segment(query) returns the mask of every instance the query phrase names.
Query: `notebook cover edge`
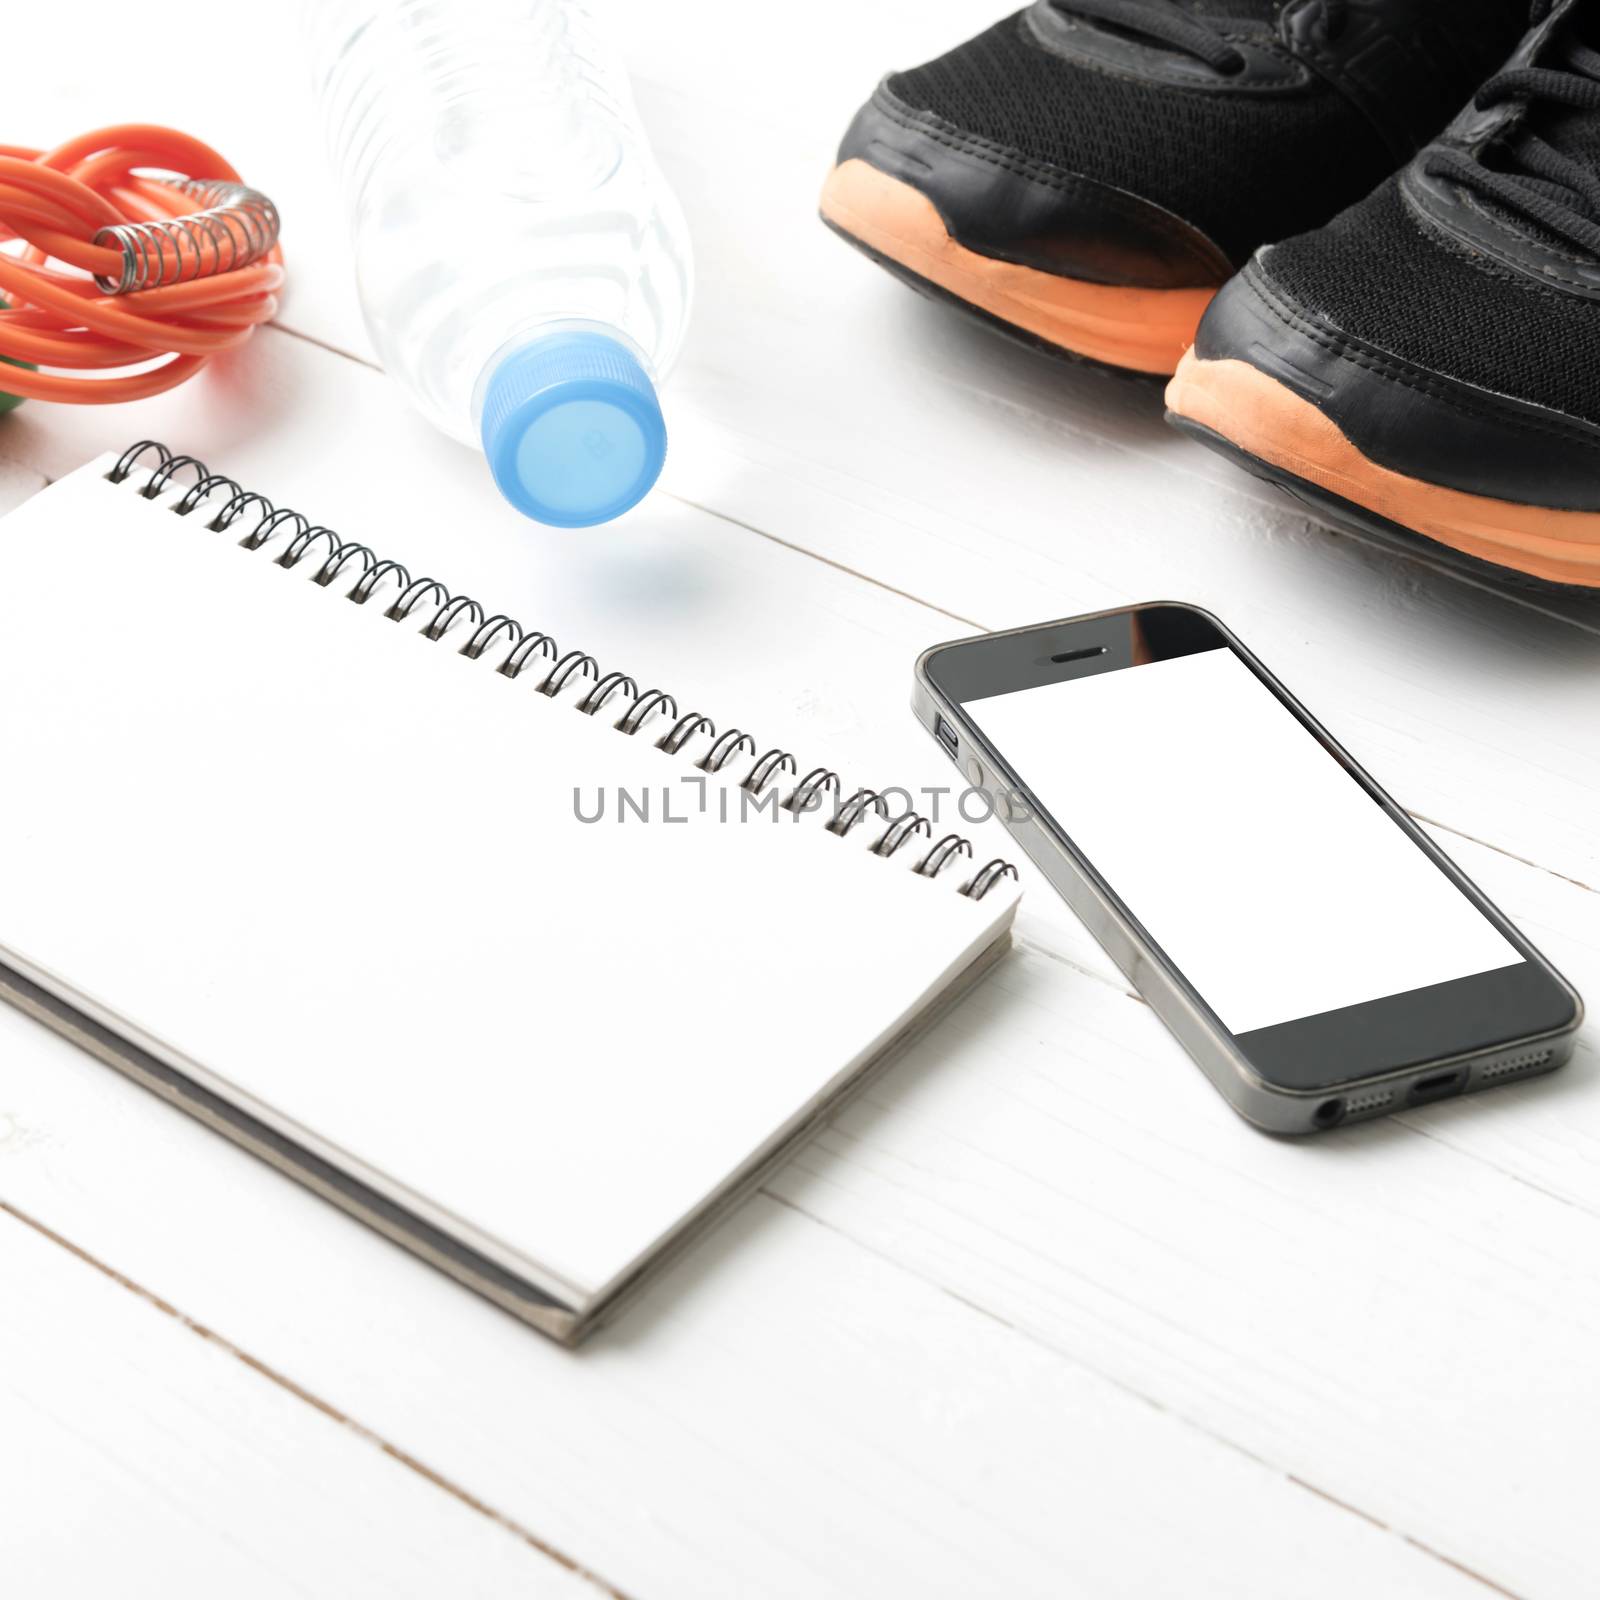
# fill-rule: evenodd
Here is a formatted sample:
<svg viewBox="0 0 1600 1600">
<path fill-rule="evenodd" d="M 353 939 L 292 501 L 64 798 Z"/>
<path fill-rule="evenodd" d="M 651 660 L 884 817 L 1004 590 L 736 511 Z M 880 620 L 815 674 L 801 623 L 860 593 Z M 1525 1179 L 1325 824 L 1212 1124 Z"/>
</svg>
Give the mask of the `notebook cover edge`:
<svg viewBox="0 0 1600 1600">
<path fill-rule="evenodd" d="M 0 998 L 208 1127 L 435 1268 L 561 1344 L 574 1344 L 582 1312 L 499 1266 L 201 1085 L 0 961 Z"/>
<path fill-rule="evenodd" d="M 652 1283 L 686 1255 L 722 1221 L 761 1188 L 763 1184 L 856 1097 L 875 1082 L 915 1043 L 955 1008 L 997 966 L 1014 945 L 1013 919 L 1009 916 L 994 938 L 920 1009 L 811 1114 L 754 1162 L 754 1166 L 694 1213 L 616 1285 L 596 1295 L 577 1320 L 568 1343 L 575 1346 L 622 1314 Z"/>
</svg>

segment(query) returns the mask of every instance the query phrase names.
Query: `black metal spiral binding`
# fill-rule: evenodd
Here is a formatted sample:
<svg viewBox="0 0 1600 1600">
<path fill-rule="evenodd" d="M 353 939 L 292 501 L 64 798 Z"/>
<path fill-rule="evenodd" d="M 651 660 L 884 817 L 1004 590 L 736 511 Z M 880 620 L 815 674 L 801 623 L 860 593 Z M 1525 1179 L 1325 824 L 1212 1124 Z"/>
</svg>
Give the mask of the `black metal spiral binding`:
<svg viewBox="0 0 1600 1600">
<path fill-rule="evenodd" d="M 621 732 L 631 735 L 637 732 L 644 722 L 658 709 L 670 717 L 677 717 L 677 703 L 675 697 L 666 691 L 655 689 L 640 695 L 629 709 L 614 726 Z"/>
<path fill-rule="evenodd" d="M 715 727 L 711 720 L 699 713 L 689 713 L 679 719 L 672 729 L 657 742 L 657 748 L 668 754 L 676 754 L 690 738 L 703 729 L 709 737 L 715 736 Z"/>
<path fill-rule="evenodd" d="M 913 812 L 907 812 L 895 820 L 875 844 L 871 847 L 874 854 L 885 857 L 891 856 L 918 833 L 931 836 L 931 826 L 928 820 Z"/>
<path fill-rule="evenodd" d="M 771 781 L 783 772 L 798 772 L 798 766 L 793 756 L 789 752 L 773 749 L 760 756 L 740 786 L 758 797 Z"/>
<path fill-rule="evenodd" d="M 639 698 L 639 689 L 633 678 L 622 672 L 611 672 L 600 678 L 592 689 L 579 704 L 578 709 L 585 714 L 593 716 L 615 692 L 622 690 L 631 700 Z"/>
<path fill-rule="evenodd" d="M 950 859 L 963 854 L 969 857 L 973 854 L 970 841 L 952 834 L 946 836 L 933 846 L 925 858 L 918 864 L 916 871 L 923 876 L 936 877 Z"/>
<path fill-rule="evenodd" d="M 756 746 L 752 737 L 738 729 L 730 729 L 714 741 L 709 750 L 697 765 L 708 773 L 716 773 L 736 755 L 744 751 L 755 754 Z"/>
<path fill-rule="evenodd" d="M 786 809 L 800 814 L 820 805 L 822 793 L 831 792 L 837 796 L 841 789 L 839 775 L 831 770 L 818 767 L 809 772 L 800 781 L 784 803 Z"/>
<path fill-rule="evenodd" d="M 876 791 L 863 788 L 855 791 L 839 808 L 833 820 L 828 824 L 829 830 L 841 837 L 847 836 L 851 829 L 861 821 L 869 809 L 877 811 L 880 816 L 887 817 L 887 805 Z"/>
<path fill-rule="evenodd" d="M 273 562 L 289 570 L 315 559 L 310 580 L 326 588 L 352 569 L 357 569 L 345 598 L 362 606 L 393 585 L 383 615 L 398 622 L 431 605 L 433 612 L 419 634 L 435 643 L 457 634 L 459 653 L 475 660 L 496 652 L 496 671 L 514 680 L 539 661 L 547 665 L 536 691 L 555 698 L 576 679 L 589 685 L 576 702 L 577 710 L 594 717 L 619 693 L 631 703 L 611 726 L 631 738 L 658 714 L 676 720 L 653 745 L 665 754 L 678 755 L 691 740 L 703 736 L 710 743 L 695 765 L 704 772 L 716 774 L 741 754 L 753 760 L 739 787 L 756 796 L 798 765 L 790 752 L 773 748 L 758 756 L 756 740 L 735 727 L 720 734 L 709 718 L 695 711 L 680 715 L 676 698 L 660 688 L 640 691 L 633 677 L 618 671 L 602 673 L 596 658 L 578 650 L 562 653 L 553 638 L 503 613 L 489 614 L 481 604 L 428 576 L 414 577 L 406 567 L 268 500 L 188 455 L 177 455 L 155 440 L 143 440 L 124 451 L 107 475 L 111 483 L 124 483 L 145 456 L 153 454 L 157 463 L 139 494 L 153 500 L 175 489 L 181 475 L 193 480 L 169 509 L 188 517 L 225 491 L 227 497 L 204 525 L 217 532 L 227 531 L 258 507 L 254 522 L 238 541 L 242 548 L 258 552 L 282 540 Z M 836 772 L 818 766 L 799 779 L 780 806 L 796 814 L 820 808 L 827 793 L 835 795 L 835 812 L 826 829 L 843 839 L 874 810 L 887 824 L 869 848 L 873 854 L 890 858 L 918 835 L 932 836 L 928 820 L 910 811 L 889 821 L 887 806 L 877 791 L 859 788 L 840 804 L 841 783 Z M 915 863 L 914 873 L 933 879 L 955 858 L 973 855 L 970 842 L 953 834 L 941 838 Z M 976 901 L 1017 869 L 999 859 L 987 863 L 958 892 Z"/>
</svg>

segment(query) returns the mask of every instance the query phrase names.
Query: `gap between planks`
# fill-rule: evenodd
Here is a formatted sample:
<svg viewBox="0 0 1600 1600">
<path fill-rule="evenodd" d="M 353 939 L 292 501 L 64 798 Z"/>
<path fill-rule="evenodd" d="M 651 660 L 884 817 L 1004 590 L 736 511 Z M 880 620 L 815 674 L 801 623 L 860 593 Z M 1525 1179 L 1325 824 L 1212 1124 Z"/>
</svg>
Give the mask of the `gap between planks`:
<svg viewBox="0 0 1600 1600">
<path fill-rule="evenodd" d="M 910 591 L 899 588 L 858 569 L 771 533 L 747 521 L 685 496 L 663 489 L 665 495 L 676 502 L 802 556 L 980 632 L 988 631 L 980 621 L 964 616 Z M 1474 844 L 1589 893 L 1597 892 L 1591 885 L 1456 827 L 1407 808 L 1407 814 L 1418 822 Z M 1565 616 L 1541 612 L 1563 622 L 1583 630 L 1580 624 Z M 1430 570 L 1434 570 L 1418 558 L 1405 556 Z"/>
<path fill-rule="evenodd" d="M 1485 1167 L 1518 1183 L 1547 1199 L 1586 1214 L 1600 1217 L 1600 1212 L 1554 1189 L 1547 1187 L 1467 1146 L 1447 1137 L 1421 1118 L 1417 1111 L 1397 1110 L 1387 1120 L 1395 1126 L 1440 1145 L 1459 1157 Z M 1149 1011 L 1148 1002 L 1135 991 L 1126 987 L 1121 978 L 1086 966 L 1024 935 L 1014 935 L 1015 947 L 1066 968 L 1083 978 L 1104 985 Z M 1581 1035 L 1575 1047 L 1580 1054 L 1589 1053 L 1588 1035 Z M 773 1198 L 797 1210 L 801 1208 L 772 1193 Z"/>
<path fill-rule="evenodd" d="M 1573 627 L 1579 633 L 1600 635 L 1600 605 L 1589 615 L 1574 614 L 1573 608 L 1587 608 L 1595 603 L 1587 592 L 1570 597 L 1559 590 L 1546 597 L 1537 590 L 1495 583 L 1491 578 L 1437 563 L 1421 551 L 1401 547 L 1328 524 L 1296 510 L 1279 495 L 1267 493 L 1241 472 L 1242 481 L 1235 490 L 1259 506 L 1268 506 L 1327 537 L 1356 543 L 1379 551 L 1395 561 L 1425 573 L 1431 580 L 1461 584 L 1535 615 Z M 910 591 L 904 590 L 708 505 L 663 488 L 666 497 L 874 585 L 983 632 L 981 624 Z M 337 344 L 274 320 L 263 326 L 373 372 L 383 372 L 380 363 Z M 1036 415 L 1025 406 L 988 390 L 984 393 L 1030 417 Z M 1184 466 L 1178 465 L 1173 470 L 1193 476 Z"/>
<path fill-rule="evenodd" d="M 910 1274 L 914 1279 L 1055 1358 L 1090 1373 L 1122 1393 L 1217 1445 L 1284 1479 L 1292 1486 L 1394 1537 L 1507 1600 L 1524 1600 L 1521 1596 L 1434 1547 L 1356 1506 L 1331 1494 L 1278 1464 L 1097 1366 L 933 1278 L 929 1278 L 897 1258 L 886 1255 L 872 1245 L 807 1210 L 804 1206 L 764 1186 L 759 1192 L 768 1199 L 870 1255 L 893 1270 Z"/>
<path fill-rule="evenodd" d="M 255 1373 L 292 1398 L 307 1405 L 469 1509 L 514 1536 L 536 1553 L 589 1584 L 608 1600 L 630 1600 L 630 1596 L 587 1567 L 414 1456 L 208 1326 L 200 1322 L 12 1203 L 0 1198 L 0 1212 Z M 1300 1490 L 1399 1539 L 1506 1600 L 1523 1600 L 1520 1596 L 1432 1546 L 1328 1492 L 1178 1410 L 1088 1363 L 979 1303 L 893 1259 L 785 1197 L 763 1188 L 763 1196 L 893 1269 L 931 1287 L 964 1308 L 1068 1364 L 1088 1372 L 1152 1410 L 1175 1421 L 1220 1448 L 1226 1449 L 1281 1477 Z"/>
<path fill-rule="evenodd" d="M 630 1600 L 629 1596 L 571 1557 L 431 1467 L 208 1326 L 201 1323 L 10 1202 L 0 1198 L 0 1211 L 178 1324 L 192 1334 L 220 1350 L 297 1401 L 302 1402 L 480 1516 L 511 1534 L 538 1555 L 591 1585 L 598 1594 L 610 1600 Z"/>
</svg>

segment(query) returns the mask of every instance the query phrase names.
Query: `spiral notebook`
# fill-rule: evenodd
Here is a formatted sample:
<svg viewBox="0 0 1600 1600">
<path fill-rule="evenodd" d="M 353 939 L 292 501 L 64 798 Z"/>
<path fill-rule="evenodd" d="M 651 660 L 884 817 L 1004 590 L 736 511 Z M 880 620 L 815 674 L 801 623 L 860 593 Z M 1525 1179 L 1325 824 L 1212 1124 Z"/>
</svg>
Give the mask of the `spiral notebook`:
<svg viewBox="0 0 1600 1600">
<path fill-rule="evenodd" d="M 0 637 L 0 719 L 8 774 L 0 789 L 0 987 L 13 1002 L 548 1334 L 573 1343 L 653 1267 L 717 1216 L 1007 945 L 1016 898 L 1015 873 L 836 779 L 473 602 L 153 444 L 93 462 L 0 520 L 0 579 L 11 598 Z"/>
</svg>

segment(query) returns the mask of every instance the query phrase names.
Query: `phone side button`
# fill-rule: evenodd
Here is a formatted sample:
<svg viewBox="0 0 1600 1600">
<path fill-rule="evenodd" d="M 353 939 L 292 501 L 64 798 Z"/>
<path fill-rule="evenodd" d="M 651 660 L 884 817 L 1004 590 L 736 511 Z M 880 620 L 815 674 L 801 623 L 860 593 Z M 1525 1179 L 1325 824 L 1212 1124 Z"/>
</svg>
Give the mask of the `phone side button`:
<svg viewBox="0 0 1600 1600">
<path fill-rule="evenodd" d="M 965 774 L 970 784 L 975 788 L 983 788 L 985 784 L 985 772 L 980 762 L 975 758 L 969 758 L 965 764 Z"/>
</svg>

